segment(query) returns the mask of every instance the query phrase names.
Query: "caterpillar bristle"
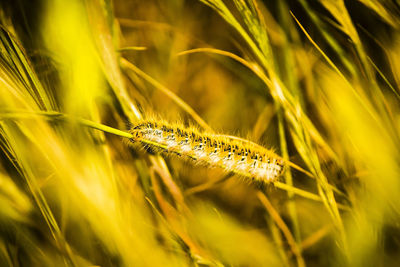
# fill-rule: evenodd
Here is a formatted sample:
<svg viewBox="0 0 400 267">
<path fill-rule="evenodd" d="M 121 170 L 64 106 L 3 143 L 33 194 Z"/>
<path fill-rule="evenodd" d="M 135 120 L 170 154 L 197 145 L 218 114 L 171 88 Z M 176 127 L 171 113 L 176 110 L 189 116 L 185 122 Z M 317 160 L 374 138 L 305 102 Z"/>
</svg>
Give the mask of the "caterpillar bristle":
<svg viewBox="0 0 400 267">
<path fill-rule="evenodd" d="M 189 159 L 200 165 L 221 168 L 228 172 L 231 172 L 247 178 L 252 182 L 257 183 L 267 183 L 276 180 L 282 173 L 284 169 L 284 163 L 282 159 L 272 151 L 246 140 L 236 137 L 232 137 L 210 133 L 202 132 L 194 128 L 183 127 L 182 125 L 166 123 L 162 121 L 142 120 L 133 125 L 130 131 L 132 135 L 131 144 L 142 147 L 148 152 L 153 154 L 158 153 L 177 156 L 184 159 Z"/>
</svg>

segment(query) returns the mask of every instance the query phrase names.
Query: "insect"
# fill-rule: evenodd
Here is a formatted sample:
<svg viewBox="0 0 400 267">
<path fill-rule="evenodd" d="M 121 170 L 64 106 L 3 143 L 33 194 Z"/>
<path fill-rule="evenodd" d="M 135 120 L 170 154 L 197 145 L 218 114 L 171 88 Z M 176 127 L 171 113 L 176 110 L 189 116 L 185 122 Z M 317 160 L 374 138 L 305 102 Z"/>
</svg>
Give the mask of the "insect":
<svg viewBox="0 0 400 267">
<path fill-rule="evenodd" d="M 195 128 L 188 128 L 178 124 L 171 124 L 166 122 L 155 120 L 142 120 L 133 125 L 130 131 L 133 137 L 130 140 L 132 145 L 136 147 L 138 146 L 154 152 L 190 160 L 194 163 L 204 166 L 217 167 L 221 168 L 227 172 L 231 172 L 258 182 L 266 182 L 275 181 L 282 173 L 284 169 L 283 160 L 271 150 L 265 148 L 249 141 L 235 137 L 231 137 L 223 135 L 202 132 Z"/>
</svg>

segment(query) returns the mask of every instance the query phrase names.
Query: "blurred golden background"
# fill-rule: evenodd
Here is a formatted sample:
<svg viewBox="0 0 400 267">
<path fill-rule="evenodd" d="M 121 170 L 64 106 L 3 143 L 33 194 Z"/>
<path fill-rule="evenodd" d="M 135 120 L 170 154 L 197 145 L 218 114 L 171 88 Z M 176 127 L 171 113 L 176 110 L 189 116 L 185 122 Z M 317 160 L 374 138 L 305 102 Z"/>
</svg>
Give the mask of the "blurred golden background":
<svg viewBox="0 0 400 267">
<path fill-rule="evenodd" d="M 399 1 L 345 0 L 263 0 L 80 0 L 2 0 L 0 7 L 0 266 L 398 266 L 400 262 L 400 171 L 399 167 L 400 123 L 400 5 Z M 203 167 L 180 159 L 136 151 L 127 145 L 131 125 L 142 118 L 154 118 L 196 127 L 205 131 L 238 136 L 265 146 L 304 170 L 287 167 L 279 181 L 259 185 L 215 168 Z"/>
</svg>

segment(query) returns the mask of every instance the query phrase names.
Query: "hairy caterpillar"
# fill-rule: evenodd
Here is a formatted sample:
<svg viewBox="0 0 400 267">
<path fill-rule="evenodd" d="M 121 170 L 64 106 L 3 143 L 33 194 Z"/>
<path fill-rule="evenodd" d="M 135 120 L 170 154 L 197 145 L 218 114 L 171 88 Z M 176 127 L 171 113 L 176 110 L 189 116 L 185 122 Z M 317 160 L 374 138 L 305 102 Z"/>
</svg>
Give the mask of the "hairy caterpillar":
<svg viewBox="0 0 400 267">
<path fill-rule="evenodd" d="M 175 155 L 196 161 L 196 163 L 213 167 L 219 167 L 228 172 L 232 172 L 245 177 L 261 182 L 267 182 L 276 180 L 283 173 L 283 160 L 270 150 L 248 141 L 238 138 L 221 135 L 207 133 L 203 133 L 196 129 L 192 128 L 186 128 L 181 126 L 153 120 L 145 120 L 137 122 L 131 129 L 130 132 L 132 134 L 131 143 L 136 146 L 138 145 L 156 152 L 164 153 L 170 155 Z"/>
</svg>

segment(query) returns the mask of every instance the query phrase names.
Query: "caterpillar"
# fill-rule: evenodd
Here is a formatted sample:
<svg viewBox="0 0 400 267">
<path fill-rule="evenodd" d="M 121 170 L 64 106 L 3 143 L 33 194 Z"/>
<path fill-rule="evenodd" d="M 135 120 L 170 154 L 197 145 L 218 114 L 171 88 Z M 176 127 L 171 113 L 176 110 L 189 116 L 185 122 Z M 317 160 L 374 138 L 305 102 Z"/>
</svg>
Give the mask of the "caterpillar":
<svg viewBox="0 0 400 267">
<path fill-rule="evenodd" d="M 130 130 L 131 137 L 130 142 L 132 145 L 141 147 L 151 151 L 169 155 L 175 155 L 183 158 L 192 160 L 197 164 L 221 168 L 227 172 L 234 173 L 258 182 L 268 182 L 275 181 L 282 173 L 284 168 L 283 159 L 270 150 L 249 141 L 235 137 L 208 133 L 204 133 L 195 128 L 187 128 L 177 124 L 171 124 L 166 122 L 155 120 L 142 120 L 134 124 Z"/>
</svg>

